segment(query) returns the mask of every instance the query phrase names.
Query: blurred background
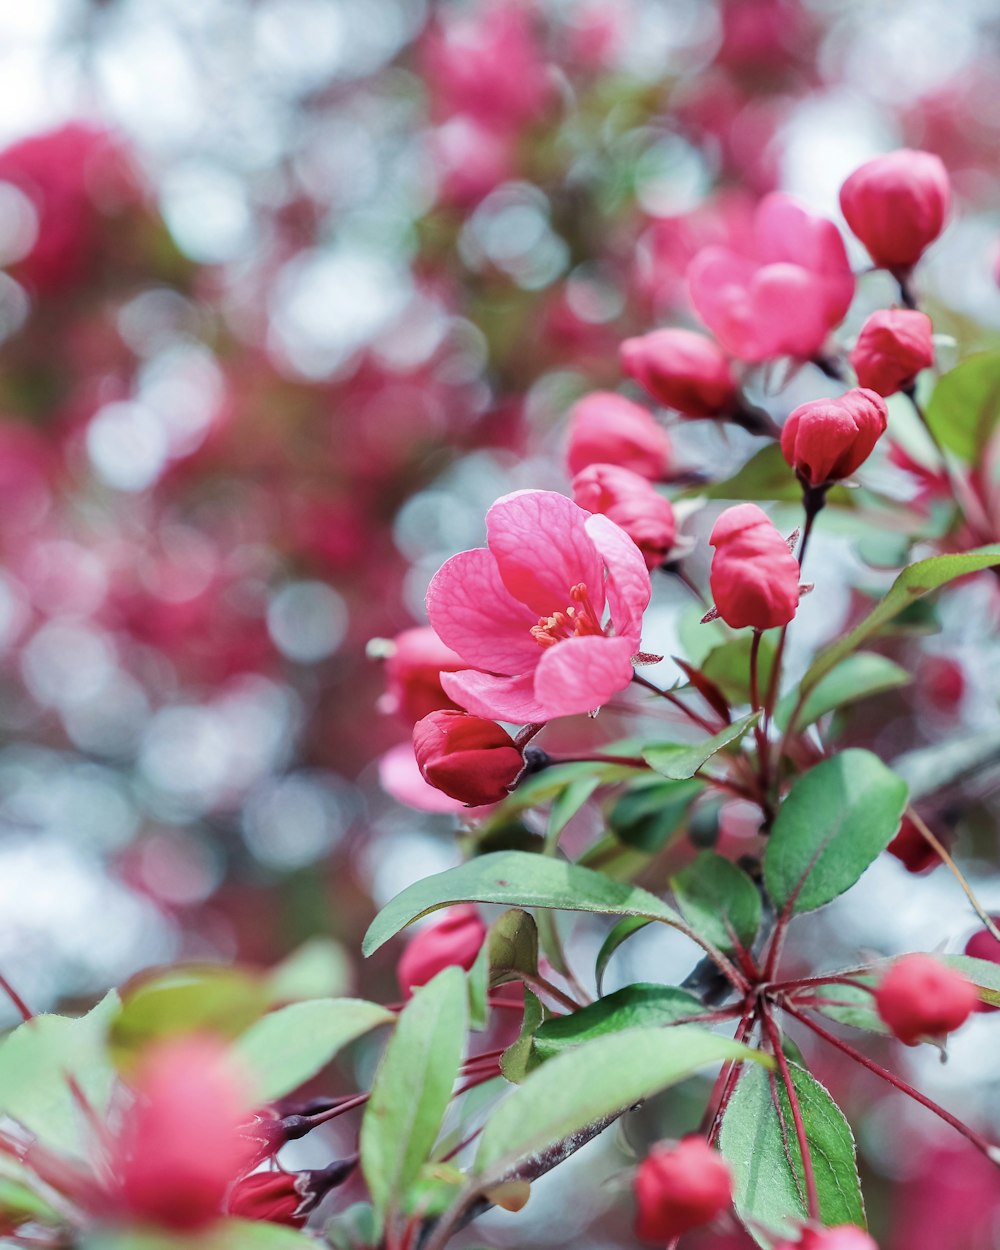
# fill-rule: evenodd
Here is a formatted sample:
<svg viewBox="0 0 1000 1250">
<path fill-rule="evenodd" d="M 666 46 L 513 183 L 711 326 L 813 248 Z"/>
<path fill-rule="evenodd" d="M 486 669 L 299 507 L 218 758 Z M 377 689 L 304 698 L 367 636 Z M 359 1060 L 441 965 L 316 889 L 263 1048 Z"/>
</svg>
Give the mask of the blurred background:
<svg viewBox="0 0 1000 1250">
<path fill-rule="evenodd" d="M 567 486 L 560 454 L 566 411 L 588 389 L 619 387 L 618 342 L 660 324 L 691 324 L 683 271 L 699 246 L 745 233 L 757 198 L 779 186 L 835 217 L 838 184 L 864 158 L 902 144 L 937 151 L 950 169 L 961 211 L 920 276 L 936 329 L 966 351 L 996 343 L 1000 305 L 994 274 L 1000 222 L 1000 15 L 993 0 L 455 0 L 10 0 L 0 6 L 0 965 L 36 1010 L 85 1002 L 145 967 L 188 958 L 269 964 L 318 935 L 339 943 L 345 988 L 392 1000 L 392 958 L 362 970 L 357 945 L 372 911 L 411 880 L 456 862 L 455 817 L 403 808 L 379 786 L 379 759 L 410 732 L 386 704 L 373 640 L 420 622 L 425 584 L 445 556 L 481 541 L 484 508 L 510 488 Z M 874 1197 L 873 1222 L 889 1250 L 986 1250 L 1000 1243 L 1000 1182 L 978 1156 L 854 1072 L 822 1072 L 856 1120 Z M 848 727 L 886 757 L 967 734 L 1000 734 L 995 597 L 978 584 L 954 592 L 922 647 L 900 653 L 921 679 Z M 521 1217 L 489 1216 L 476 1244 L 628 1246 L 627 1142 L 618 1137 L 590 1146 Z M 846 951 L 961 946 L 975 922 L 954 882 L 940 871 L 918 884 L 890 859 L 827 915 L 828 940 Z M 985 1017 L 955 1041 L 949 1066 L 913 1057 L 922 1084 L 961 1113 L 997 1109 L 1000 1069 L 995 1022 Z M 854 534 L 829 527 L 812 557 L 830 576 L 804 608 L 792 665 L 845 619 L 845 582 L 875 581 Z M 944 813 L 987 904 L 999 908 L 993 790 L 985 784 Z M 696 424 L 676 432 L 678 463 L 738 467 L 751 443 Z M 683 977 L 692 952 L 642 936 L 620 957 L 619 979 Z M 764 378 L 762 394 L 777 416 L 831 385 L 808 367 L 794 379 Z M 686 637 L 674 588 L 653 603 L 648 643 L 669 655 Z M 847 330 L 894 296 L 877 274 L 864 282 Z M 603 738 L 635 724 L 608 710 Z M 648 1113 L 649 1137 L 664 1131 L 663 1102 Z M 597 810 L 583 814 L 580 838 L 597 829 Z M 595 950 L 600 933 L 582 928 L 581 950 Z M 740 836 L 738 809 L 723 833 Z"/>
</svg>

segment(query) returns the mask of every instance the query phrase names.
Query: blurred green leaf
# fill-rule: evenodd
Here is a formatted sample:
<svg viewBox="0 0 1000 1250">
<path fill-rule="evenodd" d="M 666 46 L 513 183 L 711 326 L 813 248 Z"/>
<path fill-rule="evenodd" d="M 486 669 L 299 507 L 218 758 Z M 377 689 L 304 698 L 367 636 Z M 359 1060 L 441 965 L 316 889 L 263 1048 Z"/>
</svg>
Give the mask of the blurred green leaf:
<svg viewBox="0 0 1000 1250">
<path fill-rule="evenodd" d="M 895 836 L 907 799 L 907 785 L 870 752 L 853 748 L 820 763 L 796 780 L 778 810 L 764 858 L 764 877 L 768 893 L 778 913 L 790 906 L 794 915 L 818 908 L 849 889 Z"/>
<path fill-rule="evenodd" d="M 750 704 L 750 657 L 753 640 L 752 632 L 743 631 L 736 637 L 712 648 L 701 663 L 701 671 L 720 688 L 731 704 Z M 776 648 L 775 631 L 768 631 L 762 634 L 758 654 L 758 680 L 761 691 L 766 691 L 771 678 Z"/>
<path fill-rule="evenodd" d="M 521 1083 L 529 1072 L 539 1065 L 540 1059 L 534 1052 L 533 1045 L 534 1034 L 547 1016 L 547 1012 L 535 994 L 526 987 L 524 993 L 524 1013 L 518 1038 L 505 1050 L 500 1060 L 501 1071 L 508 1081 L 517 1084 Z"/>
<path fill-rule="evenodd" d="M 760 892 L 748 875 L 735 864 L 712 851 L 704 851 L 672 879 L 671 885 L 677 904 L 694 931 L 718 948 L 725 951 L 733 949 L 735 936 L 746 950 L 751 948 L 759 928 L 762 908 Z"/>
<path fill-rule="evenodd" d="M 719 1147 L 733 1170 L 736 1211 L 758 1243 L 769 1248 L 773 1239 L 762 1235 L 760 1226 L 777 1234 L 776 1240 L 796 1235 L 799 1225 L 808 1218 L 801 1158 L 786 1091 L 777 1075 L 746 1065 L 724 1115 Z M 827 1227 L 850 1223 L 865 1228 L 865 1213 L 855 1157 L 854 1139 L 848 1121 L 826 1090 L 806 1070 L 790 1063 L 792 1084 L 800 1107 L 816 1183 L 822 1221 Z"/>
<path fill-rule="evenodd" d="M 364 939 L 363 951 L 368 956 L 413 921 L 437 909 L 459 902 L 497 903 L 518 907 L 543 907 L 618 915 L 640 915 L 674 925 L 681 919 L 667 904 L 641 888 L 611 880 L 597 872 L 550 857 L 512 851 L 490 854 L 414 883 L 395 898 L 377 915 Z"/>
<path fill-rule="evenodd" d="M 504 913 L 491 927 L 487 942 L 491 985 L 495 986 L 520 979 L 520 975 L 536 976 L 538 971 L 538 954 L 539 950 L 538 931 L 534 918 L 527 912 L 515 908 Z"/>
<path fill-rule="evenodd" d="M 937 440 L 969 464 L 977 464 L 984 448 L 1000 420 L 1000 351 L 991 351 L 968 356 L 954 368 L 939 378 L 926 408 L 927 423 Z"/>
<path fill-rule="evenodd" d="M 819 680 L 804 702 L 796 718 L 796 729 L 805 728 L 830 711 L 908 683 L 912 680 L 912 675 L 888 658 L 873 652 L 859 652 L 846 658 Z M 780 729 L 786 729 L 797 703 L 798 693 L 792 690 L 780 700 L 775 713 L 775 720 Z"/>
<path fill-rule="evenodd" d="M 467 996 L 465 976 L 461 968 L 449 967 L 416 992 L 400 1016 L 377 1071 L 362 1122 L 359 1146 L 362 1170 L 377 1213 L 383 1218 L 387 1210 L 401 1201 L 430 1156 L 443 1121 L 461 1065 L 466 1036 Z"/>
<path fill-rule="evenodd" d="M 633 1104 L 679 1082 L 705 1066 L 731 1058 L 769 1061 L 766 1057 L 729 1039 L 692 1025 L 680 1025 L 672 1029 L 634 1028 L 586 1042 L 542 1064 L 504 1101 L 486 1122 L 474 1164 L 475 1174 L 501 1178 L 520 1162 L 541 1155 L 595 1122 L 619 1114 Z"/>
<path fill-rule="evenodd" d="M 663 848 L 672 835 L 681 827 L 692 802 L 704 791 L 704 783 L 696 780 L 666 781 L 658 777 L 641 779 L 627 788 L 615 802 L 608 813 L 608 825 L 617 839 L 625 844 L 648 854 L 654 854 Z"/>
<path fill-rule="evenodd" d="M 699 743 L 690 745 L 656 744 L 647 747 L 642 751 L 643 757 L 652 768 L 669 779 L 680 780 L 691 778 L 712 756 L 738 740 L 756 724 L 761 714 L 759 709 L 734 722 L 715 735 Z"/>
<path fill-rule="evenodd" d="M 618 948 L 631 936 L 652 922 L 646 917 L 627 916 L 615 924 L 606 937 L 599 951 L 595 966 L 595 976 L 598 992 L 602 992 L 603 978 L 610 959 Z"/>
<path fill-rule="evenodd" d="M 576 1046 L 600 1036 L 638 1026 L 664 1026 L 692 1016 L 704 1015 L 706 1009 L 701 1000 L 679 987 L 642 983 L 635 983 L 606 996 L 570 1015 L 554 1017 L 541 1025 L 535 1033 L 535 1049 L 540 1058 L 547 1059 L 571 1046 Z"/>
<path fill-rule="evenodd" d="M 735 475 L 723 481 L 693 488 L 690 493 L 713 499 L 748 501 L 776 501 L 796 503 L 802 499 L 802 488 L 784 457 L 778 443 L 770 443 L 754 454 Z M 840 485 L 828 491 L 827 501 L 830 506 L 854 507 L 852 493 Z"/>
<path fill-rule="evenodd" d="M 884 597 L 862 622 L 819 653 L 801 681 L 800 690 L 810 693 L 826 675 L 857 649 L 869 637 L 891 621 L 909 604 L 952 580 L 1000 564 L 1000 543 L 963 553 L 937 556 L 917 562 L 901 572 Z"/>
<path fill-rule="evenodd" d="M 316 999 L 283 1007 L 257 1020 L 235 1043 L 235 1053 L 242 1058 L 259 1083 L 254 1091 L 261 1102 L 269 1102 L 291 1093 L 322 1070 L 335 1056 L 341 1048 L 375 1028 L 393 1022 L 395 1014 L 376 1004 L 358 999 Z"/>
<path fill-rule="evenodd" d="M 81 1250 L 305 1250 L 316 1245 L 315 1241 L 303 1233 L 284 1226 L 266 1221 L 248 1220 L 231 1218 L 221 1220 L 202 1233 L 185 1232 L 173 1235 L 148 1231 L 100 1231 L 85 1235 L 80 1244 Z"/>
<path fill-rule="evenodd" d="M 84 1112 L 69 1085 L 74 1080 L 89 1106 L 101 1117 L 106 1110 L 116 1077 L 106 1049 L 108 1030 L 120 1003 L 114 990 L 87 1014 L 78 1018 L 42 1014 L 14 1029 L 0 1044 L 0 1113 L 19 1122 L 43 1144 L 62 1154 L 90 1160 L 93 1156 L 94 1146 Z"/>
<path fill-rule="evenodd" d="M 350 963 L 342 945 L 330 938 L 318 937 L 306 942 L 275 967 L 266 978 L 266 989 L 273 1004 L 280 1004 L 315 998 L 335 998 L 343 995 L 350 982 Z"/>
</svg>

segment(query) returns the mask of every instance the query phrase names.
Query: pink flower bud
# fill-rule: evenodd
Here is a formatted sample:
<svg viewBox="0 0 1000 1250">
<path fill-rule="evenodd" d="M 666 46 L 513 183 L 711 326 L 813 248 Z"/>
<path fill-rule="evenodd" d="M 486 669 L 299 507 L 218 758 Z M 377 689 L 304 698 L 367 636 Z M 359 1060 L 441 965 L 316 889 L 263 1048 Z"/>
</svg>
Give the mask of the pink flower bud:
<svg viewBox="0 0 1000 1250">
<path fill-rule="evenodd" d="M 876 1243 L 866 1232 L 854 1225 L 842 1225 L 828 1228 L 805 1228 L 797 1242 L 782 1242 L 775 1250 L 878 1250 Z"/>
<path fill-rule="evenodd" d="M 1000 964 L 1000 942 L 987 928 L 981 928 L 968 939 L 964 949 L 965 955 L 990 962 L 996 964 Z M 995 1012 L 999 1008 L 981 1001 L 976 1005 L 979 1012 Z M 991 919 L 994 924 L 1000 924 L 1000 917 L 992 914 Z"/>
<path fill-rule="evenodd" d="M 722 416 L 733 411 L 738 403 L 736 382 L 727 358 L 715 342 L 704 335 L 683 329 L 664 329 L 625 340 L 620 347 L 620 358 L 624 371 L 638 382 L 659 403 L 689 417 L 698 418 Z"/>
<path fill-rule="evenodd" d="M 509 734 L 495 722 L 476 717 L 461 711 L 443 710 L 430 713 L 414 726 L 413 737 L 414 752 L 422 775 L 431 786 L 470 806 L 481 806 L 502 800 L 524 766 L 522 755 Z"/>
<path fill-rule="evenodd" d="M 782 430 L 781 449 L 786 460 L 810 487 L 819 487 L 849 477 L 868 457 L 887 426 L 887 409 L 883 399 L 871 390 L 856 388 L 838 398 L 810 401 L 801 405 L 791 413 Z"/>
<path fill-rule="evenodd" d="M 730 1170 L 724 1159 L 701 1138 L 688 1137 L 676 1145 L 656 1144 L 640 1165 L 634 1177 L 634 1190 L 637 1203 L 636 1233 L 640 1239 L 661 1245 L 684 1233 L 707 1224 L 730 1205 L 732 1198 L 732 1184 Z"/>
<path fill-rule="evenodd" d="M 449 908 L 440 920 L 420 930 L 409 942 L 398 963 L 397 976 L 401 988 L 407 996 L 414 988 L 424 985 L 447 967 L 458 966 L 467 970 L 472 967 L 486 937 L 487 928 L 472 905 Z"/>
<path fill-rule="evenodd" d="M 950 202 L 950 181 L 942 160 L 929 152 L 901 149 L 868 161 L 847 178 L 840 190 L 840 205 L 850 228 L 866 247 L 876 266 L 897 270 L 907 270 L 918 261 L 926 248 L 942 232 Z"/>
<path fill-rule="evenodd" d="M 457 708 L 441 687 L 440 675 L 442 671 L 451 672 L 467 667 L 457 654 L 444 644 L 432 628 L 425 626 L 404 630 L 393 639 L 393 648 L 385 663 L 386 690 L 385 707 L 399 715 L 412 725 L 432 711 Z"/>
<path fill-rule="evenodd" d="M 246 1167 L 255 1151 L 253 1142 L 240 1134 L 250 1111 L 247 1086 L 223 1042 L 207 1037 L 190 1037 L 161 1043 L 148 1052 L 132 1083 L 135 1097 L 112 1152 L 113 1192 L 110 1197 L 117 1215 L 173 1230 L 194 1231 L 219 1218 L 227 1189 Z"/>
<path fill-rule="evenodd" d="M 301 1210 L 306 1196 L 300 1191 L 303 1180 L 308 1181 L 308 1173 L 296 1174 L 280 1171 L 256 1172 L 240 1180 L 232 1189 L 227 1200 L 228 1214 L 246 1219 L 265 1221 L 297 1227 L 305 1223 L 309 1212 Z"/>
<path fill-rule="evenodd" d="M 719 615 L 732 629 L 750 626 L 762 630 L 787 624 L 795 615 L 799 599 L 799 564 L 789 550 L 786 542 L 760 507 L 750 502 L 728 508 L 717 520 L 708 541 L 715 549 L 710 574 L 710 586 Z"/>
<path fill-rule="evenodd" d="M 934 364 L 931 318 L 922 312 L 904 309 L 878 310 L 869 317 L 862 328 L 850 358 L 860 385 L 885 397 L 910 388 L 920 371 Z"/>
<path fill-rule="evenodd" d="M 975 1009 L 979 1001 L 976 989 L 966 977 L 929 955 L 913 954 L 896 960 L 880 982 L 875 992 L 875 1003 L 880 1016 L 897 1038 L 909 1046 L 924 1037 L 941 1037 L 960 1027 Z"/>
<path fill-rule="evenodd" d="M 615 464 L 633 471 L 650 480 L 658 480 L 664 476 L 668 467 L 671 451 L 669 437 L 646 409 L 613 392 L 595 392 L 580 400 L 571 411 L 567 460 L 570 473 L 574 475 L 593 463 Z"/>
<path fill-rule="evenodd" d="M 629 470 L 611 464 L 594 464 L 577 474 L 572 483 L 574 501 L 589 512 L 607 516 L 626 532 L 642 553 L 648 569 L 652 569 L 662 564 L 675 544 L 676 524 L 672 503 L 653 488 L 648 480 Z"/>
<path fill-rule="evenodd" d="M 917 827 L 908 816 L 904 816 L 899 831 L 887 847 L 887 851 L 901 862 L 908 872 L 916 874 L 935 867 L 942 862 L 936 851 L 922 835 Z"/>
</svg>

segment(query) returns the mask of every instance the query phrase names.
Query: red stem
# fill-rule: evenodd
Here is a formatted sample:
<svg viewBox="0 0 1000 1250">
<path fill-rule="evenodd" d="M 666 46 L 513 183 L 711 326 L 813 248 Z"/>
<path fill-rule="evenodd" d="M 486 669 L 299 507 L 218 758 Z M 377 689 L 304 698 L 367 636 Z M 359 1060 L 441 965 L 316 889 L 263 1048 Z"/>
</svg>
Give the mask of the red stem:
<svg viewBox="0 0 1000 1250">
<path fill-rule="evenodd" d="M 820 1212 L 817 1188 L 808 1140 L 800 1106 L 786 1057 L 782 1048 L 780 1033 L 769 1009 L 765 1006 L 762 1012 L 762 1018 L 770 1038 L 773 1051 L 790 1106 L 800 1153 L 806 1189 L 808 1211 L 811 1219 L 820 1221 Z"/>
<path fill-rule="evenodd" d="M 903 1080 L 887 1070 L 788 1004 L 782 1003 L 783 1009 L 827 1042 L 900 1091 L 904 1093 L 939 1117 L 964 1136 L 995 1164 L 1000 1163 L 1000 1150 L 986 1139 L 956 1117 Z"/>
</svg>

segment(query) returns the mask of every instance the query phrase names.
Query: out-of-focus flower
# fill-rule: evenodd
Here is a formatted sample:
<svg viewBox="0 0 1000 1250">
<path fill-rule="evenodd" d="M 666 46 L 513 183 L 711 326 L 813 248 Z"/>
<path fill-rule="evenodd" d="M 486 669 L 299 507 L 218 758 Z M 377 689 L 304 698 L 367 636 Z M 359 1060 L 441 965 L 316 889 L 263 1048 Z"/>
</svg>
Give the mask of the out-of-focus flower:
<svg viewBox="0 0 1000 1250">
<path fill-rule="evenodd" d="M 763 198 L 755 214 L 753 247 L 745 254 L 726 247 L 709 246 L 697 254 L 688 268 L 689 291 L 696 311 L 726 351 L 740 359 L 755 362 L 786 356 L 808 360 L 821 349 L 830 331 L 841 322 L 850 305 L 856 285 L 841 236 L 833 222 L 812 214 L 786 194 L 775 192 Z"/>
<path fill-rule="evenodd" d="M 933 326 L 930 317 L 919 311 L 904 309 L 878 310 L 866 320 L 849 358 L 860 385 L 886 397 L 911 387 L 920 371 L 934 364 Z"/>
<path fill-rule="evenodd" d="M 575 475 L 594 463 L 619 465 L 652 480 L 660 480 L 667 473 L 671 452 L 670 441 L 666 432 L 645 408 L 613 392 L 595 392 L 580 400 L 571 410 L 567 460 L 570 473 Z"/>
<path fill-rule="evenodd" d="M 976 989 L 966 977 L 929 955 L 913 954 L 897 959 L 881 980 L 875 992 L 875 1003 L 880 1016 L 897 1038 L 908 1045 L 914 1045 L 923 1037 L 942 1037 L 960 1027 L 975 1009 L 979 1001 Z"/>
<path fill-rule="evenodd" d="M 943 861 L 928 841 L 924 838 L 915 824 L 909 817 L 904 815 L 899 831 L 887 847 L 887 852 L 900 861 L 908 872 L 916 874 L 937 866 Z"/>
<path fill-rule="evenodd" d="M 654 1146 L 637 1170 L 634 1179 L 634 1188 L 637 1205 L 636 1234 L 643 1241 L 661 1244 L 708 1223 L 729 1206 L 732 1200 L 732 1181 L 729 1167 L 725 1160 L 701 1138 L 689 1137 L 676 1144 L 662 1143 Z"/>
<path fill-rule="evenodd" d="M 839 398 L 810 401 L 801 405 L 790 414 L 782 430 L 781 449 L 785 459 L 795 470 L 800 479 L 812 487 L 820 487 L 850 477 L 868 457 L 887 426 L 887 410 L 884 400 L 874 391 L 856 387 Z"/>
<path fill-rule="evenodd" d="M 728 508 L 719 516 L 708 540 L 715 549 L 710 572 L 711 591 L 720 617 L 732 628 L 752 627 L 761 630 L 785 625 L 794 617 L 799 601 L 799 565 L 785 541 L 761 508 L 751 502 Z"/>
<path fill-rule="evenodd" d="M 695 418 L 724 416 L 734 410 L 738 403 L 736 382 L 726 356 L 712 340 L 701 334 L 681 329 L 663 329 L 625 340 L 621 346 L 620 353 L 623 370 L 640 383 L 657 402 L 686 416 Z"/>
<path fill-rule="evenodd" d="M 964 952 L 967 956 L 1000 965 L 1000 942 L 987 928 L 982 928 L 971 936 L 966 943 Z M 976 1008 L 981 1012 L 996 1012 L 997 1007 L 980 1001 Z M 995 925 L 1000 923 L 1000 917 L 993 915 L 991 919 Z"/>
<path fill-rule="evenodd" d="M 160 1043 L 149 1051 L 131 1084 L 135 1098 L 112 1149 L 110 1169 L 113 1180 L 109 1197 L 112 1215 L 179 1231 L 194 1231 L 214 1221 L 220 1215 L 227 1190 L 247 1165 L 253 1144 L 238 1131 L 249 1117 L 250 1095 L 247 1083 L 223 1043 L 210 1037 L 192 1037 Z"/>
<path fill-rule="evenodd" d="M 414 754 L 412 739 L 390 748 L 380 759 L 378 765 L 379 781 L 383 789 L 395 800 L 414 809 L 432 814 L 457 814 L 466 812 L 466 805 L 432 786 L 424 779 Z"/>
<path fill-rule="evenodd" d="M 891 1232 L 885 1244 L 888 1250 L 986 1250 L 993 1244 L 1000 1205 L 1000 1175 L 995 1164 L 963 1141 L 940 1140 L 928 1142 L 922 1135 L 914 1143 L 914 1171 L 894 1187 L 888 1223 Z"/>
<path fill-rule="evenodd" d="M 796 1242 L 783 1242 L 775 1250 L 878 1250 L 878 1246 L 865 1231 L 854 1225 L 840 1225 L 835 1227 L 821 1228 L 805 1228 Z"/>
<path fill-rule="evenodd" d="M 596 709 L 632 681 L 632 658 L 640 649 L 642 616 L 650 597 L 650 576 L 641 553 L 629 537 L 605 516 L 592 516 L 562 495 L 545 491 L 521 491 L 501 498 L 487 512 L 487 546 L 453 556 L 432 579 L 426 598 L 431 623 L 446 644 L 477 669 L 442 674 L 442 686 L 455 701 L 476 715 L 518 723 L 538 722 Z"/>
<path fill-rule="evenodd" d="M 486 927 L 475 908 L 469 904 L 448 909 L 443 918 L 422 929 L 409 941 L 397 964 L 397 977 L 403 993 L 409 997 L 412 990 L 425 984 L 447 967 L 458 966 L 467 970 L 472 967 L 486 937 Z"/>
<path fill-rule="evenodd" d="M 951 195 L 948 173 L 940 158 L 929 152 L 901 149 L 869 160 L 848 177 L 840 190 L 840 205 L 850 228 L 866 247 L 876 266 L 905 271 L 917 263 L 925 250 L 940 234 L 946 221 Z"/>
<path fill-rule="evenodd" d="M 441 671 L 454 671 L 465 666 L 460 657 L 443 643 L 431 627 L 415 627 L 403 631 L 392 640 L 385 663 L 386 695 L 380 705 L 385 710 L 396 714 L 412 725 L 433 711 L 456 706 L 444 692 L 440 680 Z"/>
<path fill-rule="evenodd" d="M 308 1217 L 308 1212 L 302 1210 L 305 1197 L 302 1191 L 303 1181 L 308 1182 L 308 1173 L 295 1174 L 282 1171 L 256 1172 L 240 1180 L 230 1191 L 227 1201 L 227 1212 L 233 1216 L 288 1225 L 295 1227 L 303 1225 Z"/>
<path fill-rule="evenodd" d="M 662 564 L 674 546 L 676 538 L 676 521 L 672 504 L 651 485 L 647 479 L 627 469 L 607 464 L 593 464 L 574 477 L 572 488 L 575 502 L 587 511 L 607 516 L 625 531 L 643 554 L 647 567 L 651 570 Z"/>
<path fill-rule="evenodd" d="M 506 795 L 523 768 L 522 754 L 508 733 L 492 720 L 486 720 L 461 711 L 443 710 L 430 713 L 413 726 L 414 753 L 422 775 L 430 785 L 469 806 L 482 806 L 501 801 Z"/>
</svg>

